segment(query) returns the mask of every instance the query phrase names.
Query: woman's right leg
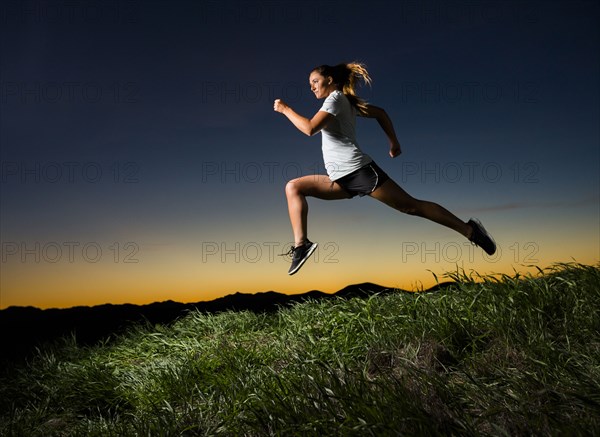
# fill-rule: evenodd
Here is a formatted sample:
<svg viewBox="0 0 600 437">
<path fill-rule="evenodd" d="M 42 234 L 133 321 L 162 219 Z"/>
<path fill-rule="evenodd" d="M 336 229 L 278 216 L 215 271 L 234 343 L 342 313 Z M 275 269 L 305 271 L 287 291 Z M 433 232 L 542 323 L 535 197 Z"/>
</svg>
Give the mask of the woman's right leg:
<svg viewBox="0 0 600 437">
<path fill-rule="evenodd" d="M 287 199 L 289 216 L 294 235 L 295 247 L 303 245 L 307 239 L 307 228 L 308 206 L 306 196 L 314 197 L 325 200 L 332 200 L 347 199 L 351 196 L 336 183 L 332 183 L 328 176 L 324 175 L 307 175 L 288 182 L 285 189 Z"/>
<path fill-rule="evenodd" d="M 491 237 L 479 222 L 475 220 L 469 220 L 469 222 L 465 222 L 443 207 L 433 202 L 416 199 L 411 196 L 394 182 L 393 180 L 389 179 L 378 188 L 371 193 L 371 197 L 381 201 L 395 209 L 405 213 L 422 217 L 438 223 L 456 231 L 464 236 L 472 242 L 480 247 L 489 255 L 493 255 L 496 251 L 496 244 Z"/>
<path fill-rule="evenodd" d="M 420 216 L 452 229 L 471 240 L 473 229 L 469 224 L 461 220 L 445 208 L 433 202 L 416 199 L 411 196 L 404 190 L 396 184 L 391 178 L 370 194 L 374 198 L 405 214 Z"/>
</svg>

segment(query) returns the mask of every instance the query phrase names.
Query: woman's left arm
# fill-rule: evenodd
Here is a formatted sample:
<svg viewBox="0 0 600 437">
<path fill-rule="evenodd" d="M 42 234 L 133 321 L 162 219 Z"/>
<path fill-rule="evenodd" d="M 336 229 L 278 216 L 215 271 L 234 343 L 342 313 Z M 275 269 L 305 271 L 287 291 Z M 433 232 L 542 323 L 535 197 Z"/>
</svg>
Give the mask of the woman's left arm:
<svg viewBox="0 0 600 437">
<path fill-rule="evenodd" d="M 329 122 L 333 116 L 325 111 L 318 111 L 312 119 L 306 118 L 298 114 L 289 106 L 279 99 L 276 99 L 274 103 L 274 110 L 286 116 L 294 125 L 297 128 L 303 133 L 309 136 L 311 136 L 321 131 Z"/>
<path fill-rule="evenodd" d="M 391 120 L 385 110 L 382 108 L 371 105 L 367 105 L 365 117 L 371 118 L 375 118 L 385 133 L 389 141 L 390 147 L 389 155 L 393 158 L 401 154 L 401 149 L 400 144 L 398 140 Z"/>
</svg>

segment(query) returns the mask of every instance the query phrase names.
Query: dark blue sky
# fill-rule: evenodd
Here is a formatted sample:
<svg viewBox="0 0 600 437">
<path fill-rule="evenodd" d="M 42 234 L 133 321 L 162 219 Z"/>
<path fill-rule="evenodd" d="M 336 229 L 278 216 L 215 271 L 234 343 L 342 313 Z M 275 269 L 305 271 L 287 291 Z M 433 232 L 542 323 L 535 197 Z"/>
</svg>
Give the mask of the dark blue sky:
<svg viewBox="0 0 600 437">
<path fill-rule="evenodd" d="M 319 138 L 306 138 L 271 108 L 274 98 L 282 98 L 303 115 L 312 116 L 321 104 L 309 92 L 307 75 L 314 66 L 356 60 L 366 63 L 374 84 L 361 94 L 390 113 L 403 146 L 403 156 L 393 161 L 388 160 L 386 140 L 375 122 L 359 120 L 359 140 L 363 148 L 414 196 L 435 200 L 465 214 L 490 211 L 488 218 L 501 234 L 510 232 L 515 217 L 500 217 L 492 211 L 512 211 L 527 228 L 540 229 L 536 221 L 551 215 L 560 227 L 575 220 L 584 228 L 598 219 L 599 170 L 598 29 L 599 8 L 597 1 L 310 1 L 306 2 L 200 1 L 53 1 L 4 1 L 1 18 L 0 111 L 2 242 L 22 244 L 98 241 L 104 249 L 115 242 L 136 242 L 141 251 L 164 244 L 180 255 L 182 242 L 265 241 L 268 230 L 276 242 L 290 239 L 283 188 L 289 178 L 322 170 Z M 351 217 L 374 214 L 373 225 L 383 218 L 349 202 L 322 206 L 323 223 L 335 223 L 341 216 Z M 4 254 L 2 273 L 9 271 L 11 256 L 24 270 L 40 267 L 28 258 Z M 3 297 L 17 292 L 19 280 L 3 280 Z M 598 254 L 598 226 L 585 253 Z M 250 281 L 259 289 L 270 289 L 270 281 L 257 276 Z M 200 276 L 209 275 L 214 266 L 199 264 Z M 200 279 L 192 288 L 200 293 L 206 288 Z M 532 237 L 538 244 L 547 234 Z M 306 281 L 306 288 L 319 286 Z"/>
</svg>

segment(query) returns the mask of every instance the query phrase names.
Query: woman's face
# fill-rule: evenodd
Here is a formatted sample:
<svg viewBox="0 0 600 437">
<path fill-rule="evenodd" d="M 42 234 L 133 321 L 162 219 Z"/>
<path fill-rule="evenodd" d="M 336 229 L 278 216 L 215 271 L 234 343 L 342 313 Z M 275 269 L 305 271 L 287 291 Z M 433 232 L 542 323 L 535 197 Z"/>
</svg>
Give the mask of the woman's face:
<svg viewBox="0 0 600 437">
<path fill-rule="evenodd" d="M 319 73 L 313 70 L 309 77 L 309 82 L 311 90 L 315 95 L 316 99 L 321 99 L 327 97 L 332 92 L 336 89 L 331 77 L 325 77 Z"/>
</svg>

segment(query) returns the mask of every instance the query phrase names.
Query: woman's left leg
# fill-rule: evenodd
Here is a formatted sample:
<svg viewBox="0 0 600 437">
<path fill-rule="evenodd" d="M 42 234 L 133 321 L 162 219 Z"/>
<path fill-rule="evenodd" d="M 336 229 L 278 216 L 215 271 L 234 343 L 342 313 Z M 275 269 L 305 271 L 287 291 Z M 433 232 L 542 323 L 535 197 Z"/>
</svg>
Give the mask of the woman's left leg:
<svg viewBox="0 0 600 437">
<path fill-rule="evenodd" d="M 313 197 L 325 200 L 331 200 L 346 199 L 350 197 L 348 193 L 341 188 L 337 183 L 331 181 L 327 175 L 308 175 L 289 181 L 286 185 L 285 189 L 288 205 L 288 210 L 296 247 L 303 245 L 307 239 L 308 205 L 306 197 Z"/>
<path fill-rule="evenodd" d="M 411 196 L 391 179 L 389 179 L 371 193 L 370 196 L 403 213 L 419 216 L 425 218 L 452 229 L 463 235 L 468 239 L 471 239 L 473 230 L 471 226 L 457 217 L 445 208 L 435 203 L 427 201 L 416 199 Z"/>
</svg>

